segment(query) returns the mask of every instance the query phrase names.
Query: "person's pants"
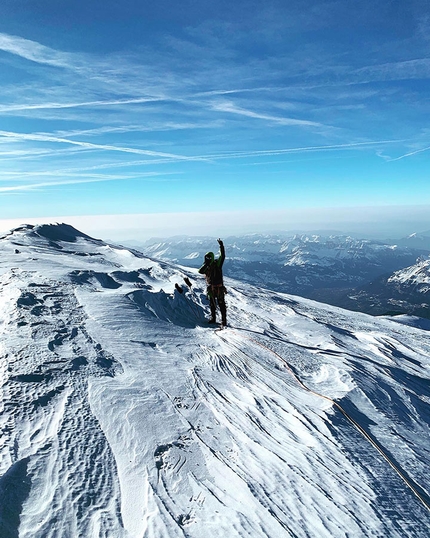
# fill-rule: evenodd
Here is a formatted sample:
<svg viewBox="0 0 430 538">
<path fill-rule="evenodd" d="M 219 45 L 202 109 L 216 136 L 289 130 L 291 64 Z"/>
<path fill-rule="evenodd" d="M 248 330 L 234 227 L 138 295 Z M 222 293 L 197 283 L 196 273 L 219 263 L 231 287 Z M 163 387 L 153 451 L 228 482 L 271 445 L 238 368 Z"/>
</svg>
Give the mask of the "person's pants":
<svg viewBox="0 0 430 538">
<path fill-rule="evenodd" d="M 216 318 L 216 304 L 218 303 L 222 318 L 222 323 L 225 324 L 227 323 L 226 314 L 225 291 L 224 286 L 215 287 L 211 287 L 209 295 L 211 314 L 212 319 L 215 320 Z"/>
</svg>

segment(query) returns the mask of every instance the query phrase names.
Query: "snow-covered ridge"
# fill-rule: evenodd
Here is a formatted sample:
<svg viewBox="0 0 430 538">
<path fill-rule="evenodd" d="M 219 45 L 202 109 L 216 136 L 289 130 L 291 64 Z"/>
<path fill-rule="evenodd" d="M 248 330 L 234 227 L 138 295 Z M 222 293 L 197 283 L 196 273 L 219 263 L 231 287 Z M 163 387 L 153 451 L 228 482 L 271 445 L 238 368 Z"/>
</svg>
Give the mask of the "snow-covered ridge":
<svg viewBox="0 0 430 538">
<path fill-rule="evenodd" d="M 393 283 L 398 283 L 412 285 L 417 287 L 417 291 L 424 293 L 430 290 L 430 258 L 418 260 L 416 264 L 402 270 L 397 271 L 389 277 L 388 282 Z"/>
<path fill-rule="evenodd" d="M 0 379 L 2 412 L 0 416 L 0 536 L 33 537 L 258 537 L 426 536 L 430 523 L 428 476 L 430 337 L 427 332 L 226 279 L 230 328 L 216 333 L 204 322 L 207 309 L 204 280 L 195 271 L 145 257 L 141 253 L 92 239 L 66 225 L 45 227 L 22 227 L 0 239 Z M 332 399 L 359 424 L 416 489 L 418 497 L 361 432 L 332 404 Z M 185 284 L 184 277 L 191 279 L 191 288 Z"/>
</svg>

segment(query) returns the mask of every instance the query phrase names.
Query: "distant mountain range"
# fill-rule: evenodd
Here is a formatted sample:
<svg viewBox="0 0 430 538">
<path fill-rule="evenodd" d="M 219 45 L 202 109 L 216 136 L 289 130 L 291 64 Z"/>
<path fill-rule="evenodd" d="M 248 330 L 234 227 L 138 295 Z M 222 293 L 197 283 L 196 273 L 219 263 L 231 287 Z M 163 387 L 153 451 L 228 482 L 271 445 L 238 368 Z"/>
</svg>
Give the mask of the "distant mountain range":
<svg viewBox="0 0 430 538">
<path fill-rule="evenodd" d="M 325 236 L 313 234 L 277 235 L 252 234 L 239 237 L 229 237 L 224 240 L 227 253 L 227 260 L 224 271 L 226 275 L 266 288 L 297 295 L 353 310 L 379 315 L 387 313 L 408 313 L 430 318 L 430 308 L 427 302 L 427 285 L 430 290 L 430 278 L 423 268 L 428 267 L 428 257 L 430 253 L 430 231 L 394 241 L 378 241 L 367 239 L 358 239 L 345 235 L 335 235 Z M 216 252 L 217 246 L 215 238 L 203 237 L 174 237 L 163 240 L 150 240 L 139 247 L 146 255 L 191 267 L 199 267 L 202 263 L 205 252 L 211 250 Z M 419 286 L 412 275 L 419 274 L 422 281 Z"/>
</svg>

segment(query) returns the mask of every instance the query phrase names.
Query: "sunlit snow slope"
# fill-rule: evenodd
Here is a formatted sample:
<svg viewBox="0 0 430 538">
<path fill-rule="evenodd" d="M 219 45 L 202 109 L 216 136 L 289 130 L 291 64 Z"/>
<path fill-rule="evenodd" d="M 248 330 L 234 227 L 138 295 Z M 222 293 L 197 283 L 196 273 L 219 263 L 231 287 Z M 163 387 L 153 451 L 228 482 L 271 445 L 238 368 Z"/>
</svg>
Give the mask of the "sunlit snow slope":
<svg viewBox="0 0 430 538">
<path fill-rule="evenodd" d="M 429 532 L 430 336 L 428 332 L 228 280 L 228 328 L 220 332 L 208 327 L 204 280 L 195 271 L 152 260 L 140 254 L 90 238 L 65 225 L 18 228 L 0 240 L 0 381 L 1 387 L 0 534 L 1 538 L 98 537 L 166 538 L 185 537 L 427 537 Z M 192 288 L 187 287 L 183 277 L 190 277 Z"/>
</svg>

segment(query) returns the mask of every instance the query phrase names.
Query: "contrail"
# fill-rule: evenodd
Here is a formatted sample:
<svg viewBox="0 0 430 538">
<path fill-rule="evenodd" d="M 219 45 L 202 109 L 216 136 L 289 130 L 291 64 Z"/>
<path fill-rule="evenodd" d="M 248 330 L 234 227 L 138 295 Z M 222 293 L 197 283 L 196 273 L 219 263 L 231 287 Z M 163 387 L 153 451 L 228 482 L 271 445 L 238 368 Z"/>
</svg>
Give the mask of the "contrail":
<svg viewBox="0 0 430 538">
<path fill-rule="evenodd" d="M 133 148 L 101 144 L 72 140 L 67 138 L 57 137 L 41 134 L 35 134 L 19 133 L 4 131 L 0 131 L 0 137 L 19 140 L 27 140 L 68 144 L 86 149 L 112 151 L 142 155 L 153 157 L 161 157 L 162 161 L 148 161 L 148 164 L 158 164 L 168 162 L 172 160 L 185 161 L 214 161 L 224 159 L 234 159 L 251 157 L 280 155 L 285 154 L 339 150 L 364 147 L 371 147 L 384 144 L 398 143 L 401 140 L 388 140 L 361 142 L 318 146 L 307 146 L 291 148 L 285 148 L 265 150 L 226 152 L 214 154 L 191 156 L 187 156 L 169 153 Z M 392 160 L 396 160 L 430 148 L 426 148 Z"/>
<path fill-rule="evenodd" d="M 374 141 L 332 145 L 318 146 L 310 146 L 290 148 L 267 150 L 259 150 L 247 152 L 246 151 L 240 152 L 225 153 L 219 154 L 206 155 L 205 158 L 208 159 L 242 158 L 248 157 L 277 155 L 295 153 L 342 149 L 346 149 L 358 147 L 371 147 L 375 145 L 378 145 L 394 143 L 398 143 L 400 140 L 384 140 L 382 141 Z"/>
<path fill-rule="evenodd" d="M 202 160 L 206 160 L 202 157 L 190 157 L 181 155 L 134 148 L 115 146 L 78 141 L 62 138 L 39 134 L 16 133 L 5 131 L 0 131 L 0 136 L 7 138 L 19 140 L 28 140 L 46 142 L 60 143 L 73 145 L 88 149 L 112 151 L 159 157 L 167 158 L 171 160 L 189 161 Z"/>
<path fill-rule="evenodd" d="M 391 159 L 390 158 L 388 162 L 391 162 L 400 160 L 404 158 L 412 156 L 416 154 L 430 150 L 430 147 L 428 147 L 408 153 L 396 158 Z"/>
<path fill-rule="evenodd" d="M 143 98 L 134 98 L 126 99 L 89 101 L 65 103 L 60 103 L 56 102 L 48 103 L 7 105 L 0 106 L 0 112 L 9 112 L 31 110 L 60 109 L 64 109 L 86 107 L 97 107 L 112 106 L 128 104 L 141 104 L 153 102 L 166 101 L 172 99 L 161 97 L 147 97 Z"/>
</svg>

